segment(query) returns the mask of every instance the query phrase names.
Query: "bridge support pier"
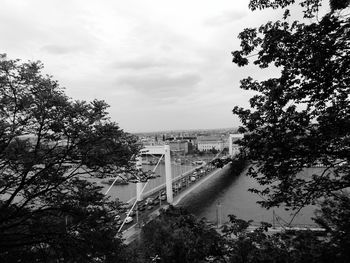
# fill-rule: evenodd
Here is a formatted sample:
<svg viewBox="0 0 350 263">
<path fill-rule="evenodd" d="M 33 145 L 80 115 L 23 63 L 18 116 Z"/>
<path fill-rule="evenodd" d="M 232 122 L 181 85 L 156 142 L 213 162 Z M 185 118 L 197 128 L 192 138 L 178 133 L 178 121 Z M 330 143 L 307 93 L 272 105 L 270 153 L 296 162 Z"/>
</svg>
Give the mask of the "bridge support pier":
<svg viewBox="0 0 350 263">
<path fill-rule="evenodd" d="M 170 204 L 174 203 L 173 202 L 173 196 L 172 181 L 171 166 L 170 147 L 169 145 L 165 145 L 164 147 L 165 153 L 164 152 L 165 164 L 165 168 L 166 184 L 166 188 L 167 202 Z"/>
<path fill-rule="evenodd" d="M 143 197 L 142 199 L 142 195 L 143 183 L 141 182 L 137 182 L 136 185 L 136 200 L 138 201 L 142 201 Z M 136 168 L 137 170 L 141 170 L 142 168 L 142 156 L 137 156 L 136 159 Z"/>
<path fill-rule="evenodd" d="M 170 147 L 169 145 L 166 145 L 162 146 L 152 146 L 146 147 L 141 150 L 141 154 L 155 154 L 160 155 L 158 154 L 164 155 L 165 163 L 165 170 L 166 184 L 166 188 L 167 202 L 170 204 L 174 203 L 173 202 L 173 196 L 172 181 L 171 162 Z M 141 192 L 143 184 L 141 186 L 137 186 L 137 198 L 138 200 L 143 198 Z M 142 168 L 142 159 L 140 158 L 138 159 L 137 160 L 137 167 L 138 167 Z"/>
<path fill-rule="evenodd" d="M 136 197 L 137 201 L 142 201 L 143 199 L 142 193 L 143 185 L 145 185 L 141 182 L 137 182 L 136 185 Z"/>
</svg>

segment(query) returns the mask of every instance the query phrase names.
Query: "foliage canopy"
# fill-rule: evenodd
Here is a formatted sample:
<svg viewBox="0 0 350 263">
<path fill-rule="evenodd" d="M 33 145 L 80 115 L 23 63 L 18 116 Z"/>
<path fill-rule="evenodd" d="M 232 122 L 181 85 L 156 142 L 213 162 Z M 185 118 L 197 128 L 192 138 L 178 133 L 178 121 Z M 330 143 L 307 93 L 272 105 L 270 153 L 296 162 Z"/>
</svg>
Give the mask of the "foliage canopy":
<svg viewBox="0 0 350 263">
<path fill-rule="evenodd" d="M 205 262 L 205 259 L 210 256 L 220 257 L 223 255 L 221 238 L 219 234 L 202 220 L 198 220 L 192 215 L 188 213 L 184 210 L 175 208 L 171 206 L 168 209 L 161 211 L 160 216 L 146 225 L 142 230 L 141 241 L 139 245 L 141 249 L 140 257 L 144 263 L 148 258 L 153 258 L 157 255 L 159 257 L 159 261 L 154 262 Z"/>
<path fill-rule="evenodd" d="M 250 110 L 236 106 L 232 112 L 238 115 L 243 125 L 239 131 L 246 133 L 242 143 L 249 158 L 257 161 L 257 165 L 249 171 L 265 188 L 261 191 L 253 190 L 266 197 L 262 204 L 269 207 L 283 203 L 294 208 L 299 208 L 311 203 L 321 197 L 333 196 L 350 186 L 349 168 L 350 148 L 350 45 L 349 1 L 330 1 L 331 10 L 318 21 L 317 14 L 322 1 L 318 0 L 298 1 L 304 9 L 305 17 L 310 18 L 307 23 L 296 21 L 289 22 L 289 11 L 287 7 L 295 2 L 294 0 L 283 0 L 267 1 L 251 0 L 250 5 L 251 9 L 282 8 L 286 11 L 283 19 L 263 25 L 258 28 L 249 28 L 240 33 L 241 49 L 233 52 L 233 62 L 240 66 L 246 66 L 252 59 L 254 64 L 261 68 L 274 67 L 280 70 L 279 76 L 261 81 L 254 80 L 251 76 L 241 80 L 241 89 L 256 91 L 256 95 L 250 99 Z M 324 167 L 323 172 L 306 179 L 297 175 L 306 167 L 312 167 L 319 164 Z"/>
<path fill-rule="evenodd" d="M 120 129 L 117 124 L 109 120 L 107 110 L 108 105 L 103 101 L 95 100 L 89 103 L 84 101 L 73 101 L 65 95 L 64 91 L 51 76 L 46 76 L 41 73 L 43 66 L 40 62 L 22 63 L 18 60 L 8 60 L 4 54 L 0 59 L 0 248 L 0 262 L 17 262 L 24 258 L 28 261 L 46 261 L 55 259 L 63 261 L 95 262 L 99 260 L 119 260 L 123 247 L 121 240 L 115 237 L 117 229 L 113 215 L 120 205 L 118 201 L 111 201 L 101 193 L 101 188 L 90 181 L 90 177 L 110 175 L 122 170 L 133 172 L 134 157 L 139 149 L 136 138 Z"/>
</svg>

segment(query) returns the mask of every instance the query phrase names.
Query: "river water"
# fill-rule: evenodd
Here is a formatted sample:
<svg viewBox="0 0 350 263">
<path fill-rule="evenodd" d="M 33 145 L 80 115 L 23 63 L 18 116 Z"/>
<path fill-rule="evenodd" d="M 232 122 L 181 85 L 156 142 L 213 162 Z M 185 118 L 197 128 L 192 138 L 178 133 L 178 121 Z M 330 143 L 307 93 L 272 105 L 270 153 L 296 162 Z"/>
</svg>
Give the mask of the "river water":
<svg viewBox="0 0 350 263">
<path fill-rule="evenodd" d="M 182 206 L 199 218 L 204 218 L 215 223 L 219 220 L 221 222 L 228 222 L 228 215 L 233 214 L 242 219 L 247 220 L 253 220 L 256 225 L 260 221 L 273 223 L 273 209 L 278 217 L 281 223 L 289 222 L 292 218 L 295 212 L 287 210 L 283 207 L 276 208 L 268 210 L 255 203 L 263 198 L 247 190 L 250 188 L 255 188 L 259 189 L 258 183 L 253 179 L 245 175 L 247 170 L 243 171 L 239 176 L 231 176 L 228 168 L 209 180 L 187 196 L 182 202 Z M 310 218 L 314 217 L 315 206 L 307 206 L 301 210 L 293 220 L 293 225 L 315 225 L 314 221 Z M 312 173 L 318 173 L 317 169 L 321 170 L 323 168 L 306 169 L 299 175 L 305 177 L 310 177 Z M 277 227 L 279 223 L 275 221 Z"/>
<path fill-rule="evenodd" d="M 136 197 L 136 183 L 130 183 L 126 185 L 114 185 L 107 194 L 113 199 L 117 198 L 122 201 L 127 202 Z M 165 167 L 164 163 L 160 163 L 155 171 L 155 175 L 159 175 L 160 176 L 153 179 L 150 179 L 144 191 L 144 193 L 160 185 L 165 184 Z M 192 165 L 182 165 L 173 163 L 172 166 L 172 179 L 196 167 Z M 102 192 L 105 193 L 111 185 L 105 184 L 101 184 L 102 179 L 92 179 L 90 178 L 89 180 L 94 182 L 103 187 Z M 142 168 L 144 171 L 153 170 L 155 166 L 143 165 Z"/>
<path fill-rule="evenodd" d="M 203 218 L 216 223 L 217 221 L 224 222 L 228 222 L 228 215 L 233 214 L 242 219 L 247 220 L 253 220 L 256 224 L 260 222 L 273 222 L 273 209 L 278 217 L 281 223 L 289 222 L 294 215 L 294 211 L 288 211 L 283 207 L 276 208 L 268 210 L 255 203 L 263 199 L 261 197 L 248 191 L 249 188 L 255 188 L 259 189 L 259 184 L 253 179 L 245 175 L 247 170 L 242 172 L 239 176 L 232 176 L 227 166 L 226 168 L 218 172 L 218 174 L 206 181 L 189 194 L 182 200 L 180 205 L 199 218 Z M 127 185 L 116 185 L 111 188 L 108 194 L 112 199 L 118 199 L 124 202 L 127 202 L 136 197 L 136 183 L 130 183 Z M 310 218 L 314 217 L 315 206 L 307 206 L 301 210 L 293 220 L 293 225 L 315 225 L 314 221 Z M 165 166 L 161 162 L 154 173 L 161 176 L 154 179 L 149 180 L 144 192 L 165 183 Z M 189 165 L 172 164 L 172 177 L 174 178 L 185 172 L 195 168 L 195 166 Z M 314 173 L 319 173 L 323 168 L 311 168 L 304 170 L 300 175 L 304 177 L 309 177 Z M 102 191 L 104 194 L 111 185 L 101 184 L 101 179 L 91 179 L 103 187 Z M 143 165 L 143 171 L 153 170 L 154 166 Z M 277 227 L 279 223 L 275 221 Z"/>
</svg>

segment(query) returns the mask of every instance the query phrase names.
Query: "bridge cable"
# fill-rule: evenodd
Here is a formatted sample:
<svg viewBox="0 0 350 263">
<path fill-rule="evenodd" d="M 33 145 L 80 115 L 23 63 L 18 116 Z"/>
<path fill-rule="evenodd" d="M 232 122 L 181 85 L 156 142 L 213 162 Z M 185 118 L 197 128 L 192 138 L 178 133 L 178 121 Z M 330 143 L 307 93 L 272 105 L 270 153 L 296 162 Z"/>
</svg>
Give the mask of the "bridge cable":
<svg viewBox="0 0 350 263">
<path fill-rule="evenodd" d="M 126 218 L 129 217 L 129 216 L 131 212 L 134 208 L 137 202 L 138 202 L 137 197 L 136 198 L 132 206 L 128 212 L 122 224 L 118 230 L 117 233 L 119 233 L 124 225 L 126 221 Z M 154 173 L 159 164 L 161 160 L 164 156 L 164 153 L 159 159 L 157 163 L 152 172 Z M 142 189 L 140 194 L 142 194 L 147 185 L 149 181 L 149 180 L 148 178 L 145 184 Z"/>
</svg>

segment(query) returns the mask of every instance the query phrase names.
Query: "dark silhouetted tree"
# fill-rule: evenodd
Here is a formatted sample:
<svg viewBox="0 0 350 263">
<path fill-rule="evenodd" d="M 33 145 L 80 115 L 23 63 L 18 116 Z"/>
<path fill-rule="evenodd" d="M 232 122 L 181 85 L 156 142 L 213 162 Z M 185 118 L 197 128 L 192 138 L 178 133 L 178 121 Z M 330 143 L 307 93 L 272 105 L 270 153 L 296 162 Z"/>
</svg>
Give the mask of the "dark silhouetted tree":
<svg viewBox="0 0 350 263">
<path fill-rule="evenodd" d="M 299 263 L 303 262 L 308 263 L 315 262 L 313 263 L 342 262 L 340 261 L 333 261 L 335 255 L 334 250 L 328 250 L 328 245 L 323 242 L 316 233 L 309 231 L 286 231 L 278 233 L 274 233 L 268 232 L 268 228 L 272 226 L 267 223 L 261 223 L 261 225 L 253 230 L 249 228 L 252 222 L 239 219 L 235 216 L 229 215 L 230 221 L 222 230 L 225 243 L 225 261 L 220 262 L 254 263 L 272 262 L 289 263 Z"/>
<path fill-rule="evenodd" d="M 324 239 L 325 247 L 327 251 L 334 255 L 333 262 L 350 262 L 350 253 L 349 249 L 350 245 L 350 200 L 349 193 L 340 193 L 338 195 L 323 201 L 320 209 L 316 211 L 316 216 L 315 221 L 326 230 L 326 233 L 329 234 L 329 238 Z"/>
<path fill-rule="evenodd" d="M 149 223 L 142 229 L 142 233 L 140 241 L 141 251 L 141 258 L 143 258 L 144 262 L 150 258 L 158 255 L 159 259 L 157 262 L 177 262 L 181 263 L 190 262 L 205 262 L 206 258 L 211 256 L 220 258 L 223 256 L 222 251 L 222 240 L 219 234 L 202 220 L 198 220 L 192 215 L 181 209 L 170 207 L 170 208 L 161 212 L 159 217 Z"/>
<path fill-rule="evenodd" d="M 331 11 L 318 19 L 318 11 L 321 1 L 298 1 L 304 9 L 304 16 L 309 18 L 306 23 L 291 20 L 287 7 L 295 0 L 269 1 L 251 0 L 250 9 L 277 8 L 285 9 L 284 19 L 266 24 L 258 28 L 249 28 L 240 33 L 241 49 L 233 52 L 233 62 L 241 66 L 247 65 L 250 60 L 261 68 L 274 67 L 280 70 L 278 76 L 258 82 L 251 77 L 241 80 L 241 89 L 256 91 L 256 95 L 250 99 L 250 109 L 235 107 L 233 112 L 239 116 L 243 125 L 239 130 L 247 134 L 241 142 L 249 158 L 257 161 L 257 165 L 250 169 L 249 174 L 257 179 L 265 188 L 258 192 L 268 198 L 261 203 L 268 207 L 283 203 L 297 209 L 314 202 L 321 197 L 333 196 L 336 192 L 350 186 L 349 166 L 350 150 L 350 55 L 349 13 L 348 1 L 331 1 Z M 322 172 L 316 173 L 308 180 L 297 175 L 306 167 L 312 167 L 316 165 L 323 165 Z"/>
<path fill-rule="evenodd" d="M 80 262 L 123 261 L 123 245 L 120 239 L 116 237 L 117 228 L 113 219 L 113 214 L 119 206 L 119 202 L 110 200 L 101 193 L 101 188 L 87 180 L 92 176 L 104 176 L 115 173 L 121 170 L 133 172 L 134 157 L 139 149 L 136 138 L 120 129 L 117 124 L 109 120 L 106 110 L 108 106 L 105 102 L 96 100 L 90 103 L 83 101 L 74 101 L 65 96 L 64 91 L 52 77 L 41 74 L 42 64 L 38 62 L 22 63 L 18 60 L 9 60 L 3 54 L 0 59 L 0 262 L 59 262 Z"/>
<path fill-rule="evenodd" d="M 311 233 L 297 237 L 287 244 L 294 256 L 290 262 L 310 262 L 315 260 L 319 262 L 349 262 L 349 199 L 341 193 L 348 191 L 350 184 L 350 74 L 350 33 L 349 1 L 329 1 L 330 11 L 319 19 L 319 7 L 325 1 L 317 0 L 312 1 L 276 0 L 250 0 L 250 9 L 279 8 L 284 9 L 283 19 L 263 25 L 258 28 L 249 28 L 240 33 L 241 49 L 233 52 L 233 62 L 240 66 L 246 66 L 252 59 L 254 64 L 262 68 L 274 67 L 280 70 L 279 76 L 261 81 L 249 77 L 241 81 L 241 88 L 253 91 L 257 94 L 250 99 L 250 110 L 235 106 L 233 113 L 239 116 L 243 125 L 239 129 L 246 134 L 241 142 L 248 158 L 257 162 L 250 169 L 248 174 L 257 179 L 260 184 L 266 187 L 262 190 L 250 189 L 266 197 L 261 203 L 267 208 L 284 204 L 298 211 L 307 204 L 313 204 L 320 199 L 324 201 L 315 220 L 320 225 L 324 227 L 329 236 L 320 240 L 314 238 Z M 287 8 L 295 2 L 301 5 L 307 22 L 291 21 L 290 13 Z M 309 179 L 299 175 L 306 167 L 322 166 Z M 308 238 L 313 245 L 306 252 Z"/>
</svg>

